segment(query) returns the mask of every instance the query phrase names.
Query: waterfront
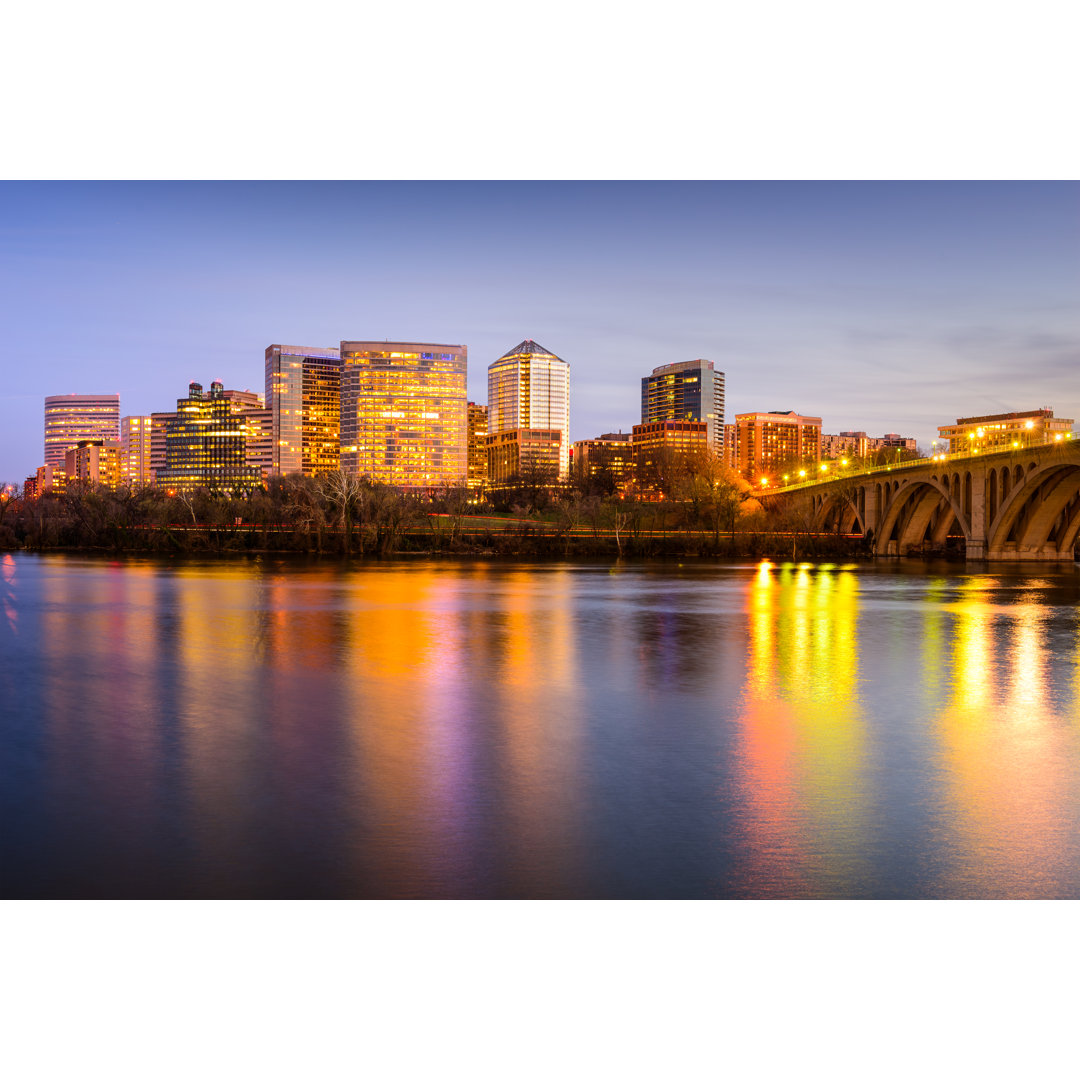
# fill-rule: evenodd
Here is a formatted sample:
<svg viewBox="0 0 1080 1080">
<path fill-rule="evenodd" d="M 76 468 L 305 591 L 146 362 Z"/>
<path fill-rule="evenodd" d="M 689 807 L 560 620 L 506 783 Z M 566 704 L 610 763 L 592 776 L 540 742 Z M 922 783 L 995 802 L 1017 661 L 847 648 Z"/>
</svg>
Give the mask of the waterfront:
<svg viewBox="0 0 1080 1080">
<path fill-rule="evenodd" d="M 1080 582 L 1074 568 L 981 572 L 958 565 L 606 564 L 183 562 L 0 555 L 2 891 L 5 896 L 155 897 L 1080 897 Z"/>
</svg>

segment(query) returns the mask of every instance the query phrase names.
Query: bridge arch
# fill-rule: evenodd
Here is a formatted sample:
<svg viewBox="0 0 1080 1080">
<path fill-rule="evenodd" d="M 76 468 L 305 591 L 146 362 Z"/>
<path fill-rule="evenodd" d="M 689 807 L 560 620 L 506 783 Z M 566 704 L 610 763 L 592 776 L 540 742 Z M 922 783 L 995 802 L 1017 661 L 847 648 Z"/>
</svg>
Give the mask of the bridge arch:
<svg viewBox="0 0 1080 1080">
<path fill-rule="evenodd" d="M 880 555 L 903 555 L 916 548 L 922 549 L 927 540 L 936 547 L 944 543 L 954 522 L 958 524 L 966 540 L 971 539 L 970 514 L 965 514 L 959 500 L 960 479 L 958 474 L 953 474 L 951 485 L 940 481 L 935 477 L 916 477 L 906 483 L 885 510 L 875 542 L 876 553 Z"/>
<path fill-rule="evenodd" d="M 993 518 L 988 513 L 987 548 L 990 558 L 1003 559 L 1014 557 L 1042 559 L 1060 559 L 1069 556 L 1075 546 L 1080 525 L 1080 464 L 1063 461 L 1053 461 L 1042 464 L 1030 463 L 1020 481 L 1015 481 L 1008 497 L 1003 498 L 1001 508 Z"/>
</svg>

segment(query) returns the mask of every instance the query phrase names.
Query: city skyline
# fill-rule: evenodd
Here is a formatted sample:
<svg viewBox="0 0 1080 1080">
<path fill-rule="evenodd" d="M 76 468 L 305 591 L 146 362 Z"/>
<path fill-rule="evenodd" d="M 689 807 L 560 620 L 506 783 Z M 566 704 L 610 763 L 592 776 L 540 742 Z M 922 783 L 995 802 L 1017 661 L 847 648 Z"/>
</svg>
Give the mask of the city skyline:
<svg viewBox="0 0 1080 1080">
<path fill-rule="evenodd" d="M 487 366 L 523 337 L 539 340 L 571 363 L 573 378 L 570 441 L 630 427 L 640 419 L 640 380 L 657 366 L 705 358 L 726 374 L 728 419 L 740 412 L 789 410 L 823 417 L 823 430 L 898 431 L 929 447 L 938 426 L 961 416 L 1050 406 L 1060 415 L 1080 414 L 1080 390 L 1059 378 L 1080 360 L 1076 286 L 1080 279 L 1080 188 L 1071 183 L 623 183 L 5 184 L 3 281 L 10 308 L 0 461 L 4 479 L 18 482 L 40 465 L 40 406 L 46 395 L 120 393 L 122 415 L 148 415 L 175 402 L 176 387 L 205 374 L 232 386 L 262 390 L 264 353 L 269 342 L 335 342 L 350 336 L 460 342 L 471 354 L 467 398 L 484 403 Z M 355 243 L 375 258 L 355 260 Z"/>
</svg>

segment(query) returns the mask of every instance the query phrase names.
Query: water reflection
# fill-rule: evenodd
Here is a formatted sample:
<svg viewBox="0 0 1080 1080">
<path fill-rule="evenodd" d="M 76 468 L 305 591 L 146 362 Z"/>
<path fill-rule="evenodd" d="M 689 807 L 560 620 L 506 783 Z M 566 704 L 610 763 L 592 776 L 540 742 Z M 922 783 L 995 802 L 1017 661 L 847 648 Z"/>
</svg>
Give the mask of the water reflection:
<svg viewBox="0 0 1080 1080">
<path fill-rule="evenodd" d="M 754 575 L 748 593 L 749 639 L 748 677 L 740 717 L 745 844 L 737 890 L 754 895 L 842 894 L 857 888 L 868 808 L 863 757 L 864 734 L 859 693 L 857 642 L 857 580 L 852 572 L 763 564 Z"/>
<path fill-rule="evenodd" d="M 0 556 L 0 640 L 4 649 L 0 758 L 6 827 L 0 836 L 4 894 L 19 896 L 1080 896 L 1080 625 L 1076 579 L 766 563 L 753 567 L 529 567 L 439 564 L 340 567 L 329 564 L 104 562 Z"/>
</svg>

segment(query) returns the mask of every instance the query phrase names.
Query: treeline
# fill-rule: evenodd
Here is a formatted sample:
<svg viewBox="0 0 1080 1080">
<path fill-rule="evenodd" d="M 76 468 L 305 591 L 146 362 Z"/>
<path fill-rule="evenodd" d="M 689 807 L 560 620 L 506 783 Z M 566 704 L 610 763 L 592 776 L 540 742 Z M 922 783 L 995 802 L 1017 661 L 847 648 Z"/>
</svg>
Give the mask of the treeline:
<svg viewBox="0 0 1080 1080">
<path fill-rule="evenodd" d="M 618 493 L 596 489 L 595 478 L 578 478 L 562 485 L 528 476 L 517 478 L 483 502 L 463 485 L 419 494 L 337 472 L 312 478 L 297 474 L 270 479 L 265 487 L 244 498 L 206 490 L 173 495 L 153 486 L 111 488 L 73 483 L 64 492 L 23 499 L 15 488 L 0 499 L 0 549 L 183 553 L 257 551 L 386 556 L 401 552 L 483 553 L 537 557 L 688 554 L 745 555 L 826 555 L 851 553 L 851 541 L 814 534 L 811 523 L 790 508 L 767 514 L 753 497 L 749 484 L 713 461 L 672 466 L 656 489 Z"/>
</svg>

